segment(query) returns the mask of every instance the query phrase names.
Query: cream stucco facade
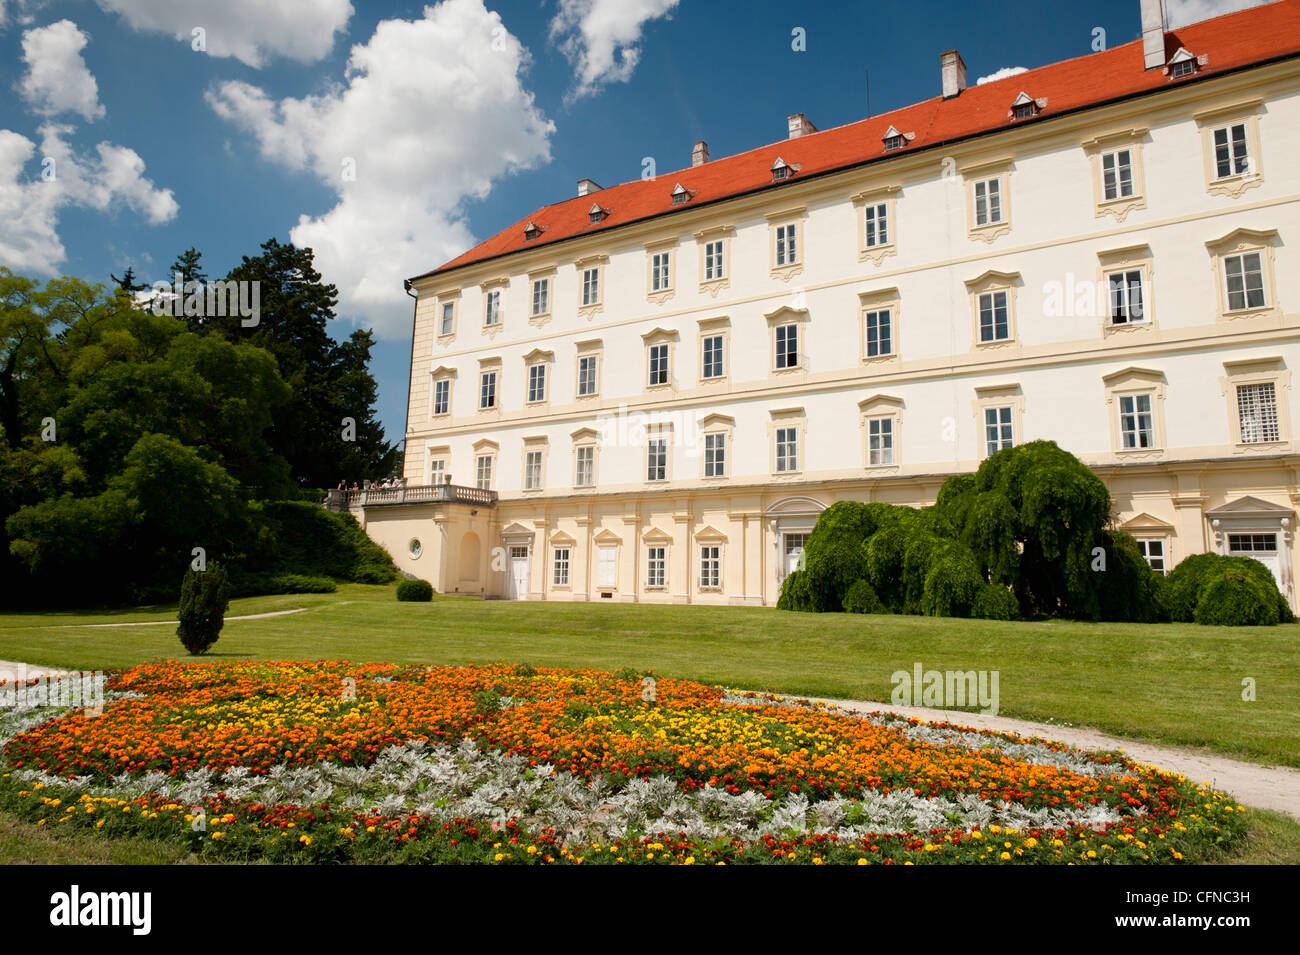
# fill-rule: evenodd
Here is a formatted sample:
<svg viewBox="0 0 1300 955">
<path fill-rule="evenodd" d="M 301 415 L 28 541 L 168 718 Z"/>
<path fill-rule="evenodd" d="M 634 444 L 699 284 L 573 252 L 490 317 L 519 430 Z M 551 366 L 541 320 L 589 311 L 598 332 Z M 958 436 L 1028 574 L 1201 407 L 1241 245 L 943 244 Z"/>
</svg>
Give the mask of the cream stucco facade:
<svg viewBox="0 0 1300 955">
<path fill-rule="evenodd" d="M 1113 493 L 1116 524 L 1140 538 L 1159 567 L 1209 549 L 1255 554 L 1271 566 L 1294 604 L 1294 508 L 1300 496 L 1291 366 L 1300 356 L 1300 62 L 1291 59 L 910 154 L 705 205 L 436 273 L 411 283 L 416 297 L 405 469 L 407 483 L 479 486 L 497 492 L 496 504 L 445 503 L 355 507 L 363 524 L 405 570 L 446 591 L 505 598 L 771 605 L 819 511 L 839 499 L 930 505 L 947 476 L 970 471 L 1002 444 L 1050 438 L 1097 470 Z M 1249 154 L 1240 171 L 1218 175 L 1215 132 L 1227 129 Z M 659 178 L 665 192 L 691 179 L 685 170 Z"/>
</svg>

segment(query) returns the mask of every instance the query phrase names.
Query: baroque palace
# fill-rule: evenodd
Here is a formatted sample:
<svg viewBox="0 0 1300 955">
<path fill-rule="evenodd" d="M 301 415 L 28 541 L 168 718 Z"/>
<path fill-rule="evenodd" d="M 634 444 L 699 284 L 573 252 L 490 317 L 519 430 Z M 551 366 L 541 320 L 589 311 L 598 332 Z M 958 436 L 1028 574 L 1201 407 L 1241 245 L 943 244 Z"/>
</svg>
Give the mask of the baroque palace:
<svg viewBox="0 0 1300 955">
<path fill-rule="evenodd" d="M 1142 0 L 1140 41 L 970 87 L 957 50 L 940 55 L 941 94 L 914 106 L 821 132 L 802 114 L 790 117 L 788 139 L 718 160 L 699 142 L 689 168 L 607 188 L 583 178 L 574 198 L 543 207 L 450 262 L 407 282 L 415 302 L 404 489 L 332 494 L 333 506 L 349 508 L 404 569 L 446 592 L 505 598 L 773 605 L 820 512 L 838 499 L 930 505 L 947 476 L 975 470 L 986 455 L 1029 440 L 1052 439 L 1091 466 L 1111 489 L 1115 524 L 1134 535 L 1157 571 L 1203 551 L 1251 555 L 1272 568 L 1294 608 L 1294 518 L 1300 490 L 1291 366 L 1300 353 L 1300 0 L 1284 0 L 1168 32 L 1160 0 Z"/>
</svg>

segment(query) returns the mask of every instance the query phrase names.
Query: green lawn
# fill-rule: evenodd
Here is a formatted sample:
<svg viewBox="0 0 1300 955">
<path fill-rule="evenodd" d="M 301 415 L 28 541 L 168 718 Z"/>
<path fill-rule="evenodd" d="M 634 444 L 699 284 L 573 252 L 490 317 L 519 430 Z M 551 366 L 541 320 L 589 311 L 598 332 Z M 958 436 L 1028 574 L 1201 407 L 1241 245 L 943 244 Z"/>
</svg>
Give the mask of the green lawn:
<svg viewBox="0 0 1300 955">
<path fill-rule="evenodd" d="M 921 663 L 926 669 L 998 670 L 1001 716 L 1094 727 L 1127 737 L 1209 749 L 1255 762 L 1300 766 L 1300 669 L 1296 665 L 1300 625 L 1240 629 L 1176 625 L 1017 623 L 916 617 L 797 614 L 761 608 L 494 602 L 448 596 L 427 604 L 395 602 L 392 587 L 345 585 L 336 594 L 263 597 L 233 601 L 229 616 L 301 607 L 308 612 L 269 619 L 227 622 L 213 655 L 228 659 L 336 659 L 439 663 L 529 662 L 537 665 L 653 668 L 657 673 L 732 686 L 831 697 L 889 700 L 892 672 Z M 123 668 L 141 661 L 184 654 L 171 626 L 67 630 L 66 625 L 168 619 L 171 608 L 159 607 L 117 612 L 0 615 L 0 658 L 81 669 Z M 1242 679 L 1255 679 L 1257 702 L 1242 701 Z"/>
</svg>

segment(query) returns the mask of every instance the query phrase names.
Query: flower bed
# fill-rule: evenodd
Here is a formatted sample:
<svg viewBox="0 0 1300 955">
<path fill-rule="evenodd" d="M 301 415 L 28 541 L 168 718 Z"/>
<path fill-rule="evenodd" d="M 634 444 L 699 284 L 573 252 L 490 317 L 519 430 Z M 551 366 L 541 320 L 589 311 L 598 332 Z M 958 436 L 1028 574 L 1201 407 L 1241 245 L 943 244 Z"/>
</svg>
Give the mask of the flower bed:
<svg viewBox="0 0 1300 955">
<path fill-rule="evenodd" d="M 661 678 L 645 700 L 641 674 L 515 667 L 441 667 L 288 663 L 145 664 L 111 678 L 102 714 L 78 710 L 0 711 L 4 763 L 0 807 L 42 826 L 89 826 L 106 835 L 130 833 L 183 841 L 205 856 L 278 861 L 611 862 L 987 863 L 1196 862 L 1243 837 L 1244 813 L 1229 797 L 1114 754 L 1083 753 L 1063 745 L 881 715 L 863 715 Z"/>
</svg>

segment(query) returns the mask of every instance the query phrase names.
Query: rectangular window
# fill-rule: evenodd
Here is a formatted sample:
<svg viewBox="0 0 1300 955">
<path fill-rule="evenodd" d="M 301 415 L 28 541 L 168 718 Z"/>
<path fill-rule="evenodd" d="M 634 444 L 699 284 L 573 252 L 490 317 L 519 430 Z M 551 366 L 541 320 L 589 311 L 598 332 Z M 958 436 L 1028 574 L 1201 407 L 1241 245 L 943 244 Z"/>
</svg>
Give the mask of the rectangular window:
<svg viewBox="0 0 1300 955">
<path fill-rule="evenodd" d="M 1127 324 L 1145 322 L 1142 270 L 1136 269 L 1112 273 L 1108 275 L 1110 306 L 1110 315 L 1112 324 Z"/>
<path fill-rule="evenodd" d="M 433 414 L 438 415 L 447 414 L 449 410 L 449 400 L 450 382 L 446 379 L 441 379 L 434 382 Z"/>
<path fill-rule="evenodd" d="M 1013 409 L 1007 405 L 1003 407 L 986 408 L 984 412 L 984 418 L 986 449 L 986 454 L 990 456 L 1005 448 L 1010 448 L 1014 446 L 1013 423 Z"/>
<path fill-rule="evenodd" d="M 723 477 L 726 473 L 726 435 L 721 433 L 705 434 L 705 477 Z"/>
<path fill-rule="evenodd" d="M 702 341 L 702 363 L 701 378 L 708 379 L 722 377 L 724 373 L 723 352 L 724 336 L 720 335 L 706 336 Z"/>
<path fill-rule="evenodd" d="M 599 301 L 599 268 L 590 268 L 583 271 L 582 290 L 582 306 L 596 305 Z"/>
<path fill-rule="evenodd" d="M 617 578 L 617 548 L 613 546 L 601 546 L 598 550 L 598 566 L 597 583 L 599 587 L 611 588 L 616 586 Z"/>
<path fill-rule="evenodd" d="M 526 452 L 524 474 L 524 489 L 529 490 L 536 490 L 542 488 L 542 462 L 543 452 L 539 449 Z"/>
<path fill-rule="evenodd" d="M 1237 386 L 1236 390 L 1241 438 L 1242 443 L 1264 443 L 1280 441 L 1280 436 L 1274 382 Z"/>
<path fill-rule="evenodd" d="M 1252 252 L 1228 256 L 1224 260 L 1229 310 L 1264 307 L 1266 303 L 1264 291 L 1262 268 L 1262 258 L 1260 252 Z"/>
<path fill-rule="evenodd" d="M 1165 543 L 1163 539 L 1136 539 L 1141 554 L 1153 571 L 1162 575 L 1166 574 L 1165 553 Z"/>
<path fill-rule="evenodd" d="M 868 466 L 885 466 L 894 464 L 893 425 L 893 417 L 868 419 Z"/>
<path fill-rule="evenodd" d="M 1134 186 L 1131 150 L 1124 149 L 1102 155 L 1102 167 L 1104 194 L 1104 199 L 1109 200 L 1130 197 L 1134 194 Z"/>
<path fill-rule="evenodd" d="M 666 587 L 666 548 L 662 546 L 649 546 L 647 550 L 647 574 L 646 583 L 647 587 Z"/>
<path fill-rule="evenodd" d="M 1009 339 L 1009 322 L 1007 300 L 1007 292 L 1003 291 L 982 293 L 979 297 L 980 321 L 980 342 L 990 342 Z"/>
<path fill-rule="evenodd" d="M 700 547 L 700 589 L 720 588 L 720 547 L 716 545 L 706 545 Z"/>
<path fill-rule="evenodd" d="M 594 468 L 595 446 L 586 445 L 575 448 L 575 486 L 582 487 L 588 487 L 594 485 Z"/>
<path fill-rule="evenodd" d="M 723 267 L 723 240 L 715 240 L 706 244 L 704 255 L 704 277 L 706 281 L 724 278 Z"/>
<path fill-rule="evenodd" d="M 790 224 L 777 227 L 776 232 L 776 266 L 782 266 L 797 263 L 797 248 L 796 225 Z"/>
<path fill-rule="evenodd" d="M 446 469 L 447 463 L 445 458 L 433 458 L 430 462 L 430 485 L 442 485 L 447 483 L 447 478 Z"/>
<path fill-rule="evenodd" d="M 775 327 L 775 368 L 782 369 L 797 367 L 799 363 L 798 342 L 798 327 L 795 323 Z"/>
<path fill-rule="evenodd" d="M 666 469 L 667 463 L 667 440 L 663 438 L 653 438 L 648 441 L 647 448 L 647 481 L 665 481 L 667 477 Z"/>
<path fill-rule="evenodd" d="M 1253 533 L 1251 534 L 1228 534 L 1228 544 L 1230 553 L 1275 553 L 1277 549 L 1277 538 L 1275 533 Z"/>
<path fill-rule="evenodd" d="M 542 315 L 549 312 L 549 278 L 535 279 L 532 286 L 532 316 Z"/>
<path fill-rule="evenodd" d="M 1000 178 L 994 178 L 975 182 L 975 211 L 976 225 L 981 226 L 1002 222 L 1000 187 Z"/>
<path fill-rule="evenodd" d="M 449 335 L 453 333 L 454 327 L 454 302 L 447 302 L 442 305 L 440 335 Z"/>
<path fill-rule="evenodd" d="M 481 455 L 476 458 L 476 487 L 483 490 L 490 490 L 492 482 L 493 459 L 491 455 Z"/>
<path fill-rule="evenodd" d="M 865 212 L 865 238 L 867 247 L 873 247 L 888 244 L 889 240 L 887 209 L 887 203 L 866 206 Z"/>
<path fill-rule="evenodd" d="M 1152 397 L 1150 393 L 1120 396 L 1120 427 L 1122 439 L 1122 448 L 1127 449 L 1154 448 L 1154 435 L 1152 409 Z"/>
<path fill-rule="evenodd" d="M 487 326 L 494 326 L 500 323 L 500 289 L 495 289 L 486 293 L 485 300 L 485 309 L 484 324 Z"/>
<path fill-rule="evenodd" d="M 867 357 L 878 357 L 892 354 L 892 320 L 891 309 L 882 309 L 866 313 L 866 345 Z"/>
<path fill-rule="evenodd" d="M 570 549 L 557 547 L 554 551 L 553 572 L 553 586 L 569 586 L 569 578 Z"/>
<path fill-rule="evenodd" d="M 798 470 L 798 429 L 794 427 L 784 427 L 776 429 L 776 471 L 781 472 L 794 472 Z"/>
<path fill-rule="evenodd" d="M 597 356 L 581 356 L 578 361 L 578 396 L 584 396 L 595 395 L 597 387 Z"/>
<path fill-rule="evenodd" d="M 481 373 L 480 382 L 480 409 L 488 409 L 495 408 L 497 404 L 497 373 L 493 371 Z"/>
<path fill-rule="evenodd" d="M 546 365 L 541 363 L 528 366 L 528 399 L 529 403 L 541 402 L 546 399 Z"/>
<path fill-rule="evenodd" d="M 652 258 L 651 281 L 652 291 L 660 291 L 670 289 L 670 253 L 666 252 L 654 253 Z"/>
<path fill-rule="evenodd" d="M 668 361 L 669 347 L 667 343 L 649 346 L 649 364 L 648 385 L 653 386 L 667 384 L 669 372 Z"/>
<path fill-rule="evenodd" d="M 1236 124 L 1214 130 L 1215 161 L 1217 178 L 1222 179 L 1248 172 L 1249 162 L 1246 128 L 1246 124 Z"/>
</svg>

